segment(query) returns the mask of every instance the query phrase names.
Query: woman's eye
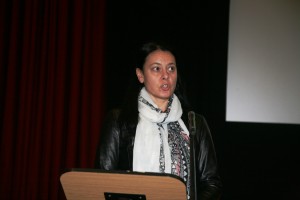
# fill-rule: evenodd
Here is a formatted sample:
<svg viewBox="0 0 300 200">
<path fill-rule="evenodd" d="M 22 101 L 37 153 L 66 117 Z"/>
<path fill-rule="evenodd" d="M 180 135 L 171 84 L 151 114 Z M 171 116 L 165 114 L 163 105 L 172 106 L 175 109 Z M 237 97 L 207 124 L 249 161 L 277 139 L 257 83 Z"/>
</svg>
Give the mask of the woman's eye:
<svg viewBox="0 0 300 200">
<path fill-rule="evenodd" d="M 159 71 L 159 67 L 153 67 L 153 69 L 152 67 L 153 71 Z"/>
<path fill-rule="evenodd" d="M 169 69 L 169 71 L 173 71 L 172 72 L 176 70 L 176 67 L 174 66 L 170 66 Z"/>
</svg>

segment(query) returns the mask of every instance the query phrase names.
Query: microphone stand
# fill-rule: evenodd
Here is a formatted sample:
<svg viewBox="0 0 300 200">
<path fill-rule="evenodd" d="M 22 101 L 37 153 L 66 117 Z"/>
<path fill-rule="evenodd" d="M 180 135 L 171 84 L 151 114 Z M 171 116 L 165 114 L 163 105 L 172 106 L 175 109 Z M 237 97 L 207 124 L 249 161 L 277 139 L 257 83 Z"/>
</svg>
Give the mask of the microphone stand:
<svg viewBox="0 0 300 200">
<path fill-rule="evenodd" d="M 191 158 L 193 165 L 191 166 L 193 170 L 190 169 L 191 172 L 193 176 L 191 176 L 191 184 L 193 184 L 193 190 L 194 200 L 197 200 L 197 178 L 196 173 L 197 175 L 196 164 L 196 160 L 195 147 L 196 129 L 195 114 L 193 111 L 189 111 L 191 112 L 188 112 L 189 125 L 190 137 L 190 142 L 191 140 L 190 146 L 190 150 Z"/>
</svg>

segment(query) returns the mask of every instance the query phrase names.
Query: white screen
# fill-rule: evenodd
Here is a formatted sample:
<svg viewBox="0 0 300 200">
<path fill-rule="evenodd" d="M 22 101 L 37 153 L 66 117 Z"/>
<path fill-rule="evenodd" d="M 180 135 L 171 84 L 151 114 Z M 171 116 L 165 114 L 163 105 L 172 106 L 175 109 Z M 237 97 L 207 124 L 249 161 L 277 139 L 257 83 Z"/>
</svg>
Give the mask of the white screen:
<svg viewBox="0 0 300 200">
<path fill-rule="evenodd" d="M 230 7 L 228 54 L 227 96 L 226 99 L 226 121 L 247 122 L 279 123 L 300 124 L 300 0 L 230 0 Z"/>
</svg>

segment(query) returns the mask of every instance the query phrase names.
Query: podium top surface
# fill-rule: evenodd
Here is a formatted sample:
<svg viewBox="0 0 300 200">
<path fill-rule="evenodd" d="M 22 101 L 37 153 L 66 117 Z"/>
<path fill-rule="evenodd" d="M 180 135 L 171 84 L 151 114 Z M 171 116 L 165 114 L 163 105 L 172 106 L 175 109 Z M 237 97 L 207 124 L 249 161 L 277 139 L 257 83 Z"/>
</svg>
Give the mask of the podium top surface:
<svg viewBox="0 0 300 200">
<path fill-rule="evenodd" d="M 67 200 L 106 200 L 105 193 L 129 194 L 136 195 L 144 195 L 147 200 L 186 200 L 186 185 L 180 177 L 170 174 L 154 173 L 146 172 L 114 171 L 91 169 L 71 169 L 71 170 L 61 175 L 60 180 Z M 128 198 L 119 198 L 123 200 Z"/>
</svg>

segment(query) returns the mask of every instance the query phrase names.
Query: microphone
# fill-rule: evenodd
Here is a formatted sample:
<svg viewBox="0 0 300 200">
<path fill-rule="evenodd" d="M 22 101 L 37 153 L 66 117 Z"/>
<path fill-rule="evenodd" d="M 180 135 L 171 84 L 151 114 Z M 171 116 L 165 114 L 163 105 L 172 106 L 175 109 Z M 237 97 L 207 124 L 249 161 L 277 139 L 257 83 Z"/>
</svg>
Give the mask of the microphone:
<svg viewBox="0 0 300 200">
<path fill-rule="evenodd" d="M 191 167 L 191 182 L 193 186 L 191 189 L 191 199 L 197 200 L 197 180 L 196 176 L 197 174 L 196 162 L 195 147 L 196 129 L 195 112 L 193 111 L 189 111 L 188 114 L 189 127 L 191 143 L 190 146 L 190 151 L 192 164 Z"/>
<path fill-rule="evenodd" d="M 195 116 L 195 112 L 193 111 L 189 111 L 188 114 L 189 124 L 190 134 L 194 136 L 196 133 L 196 127 Z"/>
</svg>

